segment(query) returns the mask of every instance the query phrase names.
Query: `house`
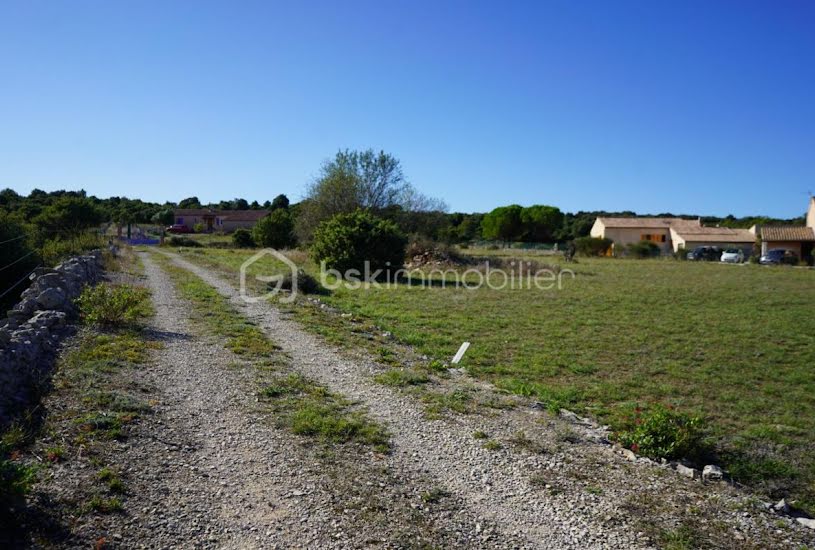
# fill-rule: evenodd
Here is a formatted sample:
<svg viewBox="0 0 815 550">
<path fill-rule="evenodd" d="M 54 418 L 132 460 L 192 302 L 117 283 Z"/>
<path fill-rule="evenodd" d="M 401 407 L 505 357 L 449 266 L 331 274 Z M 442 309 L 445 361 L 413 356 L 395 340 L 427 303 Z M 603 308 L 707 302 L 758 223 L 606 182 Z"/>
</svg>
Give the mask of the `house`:
<svg viewBox="0 0 815 550">
<path fill-rule="evenodd" d="M 812 258 L 815 247 L 815 197 L 811 197 L 806 217 L 806 224 L 802 226 L 761 226 L 759 233 L 761 237 L 762 255 L 772 249 L 784 249 L 794 251 L 800 259 Z"/>
<path fill-rule="evenodd" d="M 736 248 L 741 249 L 748 258 L 752 253 L 756 238 L 755 233 L 748 229 L 738 229 L 723 227 L 679 226 L 670 228 L 674 253 L 680 249 L 691 250 L 699 246 L 715 246 L 723 249 Z"/>
<path fill-rule="evenodd" d="M 258 221 L 269 214 L 269 210 L 216 210 L 205 208 L 197 209 L 174 209 L 174 224 L 187 226 L 191 229 L 198 225 L 203 225 L 207 232 L 216 231 L 231 232 L 239 228 L 251 229 Z"/>
<path fill-rule="evenodd" d="M 642 241 L 650 241 L 656 243 L 660 248 L 663 254 L 667 254 L 677 250 L 673 242 L 672 229 L 681 229 L 688 230 L 702 227 L 699 219 L 690 220 L 681 218 L 665 217 L 598 217 L 592 227 L 590 233 L 591 237 L 606 238 L 611 239 L 614 243 L 615 248 L 622 247 Z"/>
<path fill-rule="evenodd" d="M 663 254 L 675 253 L 680 249 L 691 250 L 698 246 L 716 246 L 722 248 L 741 248 L 749 257 L 756 239 L 755 233 L 747 229 L 737 229 L 721 227 L 703 227 L 699 219 L 690 219 L 667 217 L 635 217 L 623 218 L 597 217 L 589 235 L 595 237 L 608 238 L 614 241 L 615 248 L 643 241 L 651 241 L 659 245 Z"/>
</svg>

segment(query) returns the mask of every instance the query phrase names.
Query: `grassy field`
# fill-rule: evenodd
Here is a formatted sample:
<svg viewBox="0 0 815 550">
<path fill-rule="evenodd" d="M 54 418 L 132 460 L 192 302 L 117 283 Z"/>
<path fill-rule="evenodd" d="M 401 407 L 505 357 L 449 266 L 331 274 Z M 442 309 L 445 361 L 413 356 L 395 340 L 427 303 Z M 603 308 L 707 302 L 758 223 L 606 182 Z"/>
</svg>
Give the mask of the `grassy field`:
<svg viewBox="0 0 815 550">
<path fill-rule="evenodd" d="M 340 289 L 322 298 L 325 302 L 371 322 L 433 359 L 449 360 L 464 340 L 473 343 L 461 364 L 472 374 L 514 393 L 530 396 L 553 405 L 588 413 L 618 429 L 630 423 L 634 409 L 658 402 L 703 416 L 720 460 L 737 480 L 756 486 L 773 496 L 794 494 L 807 509 L 815 508 L 815 320 L 813 313 L 815 274 L 814 270 L 651 260 L 583 259 L 569 266 L 576 274 L 574 280 L 565 277 L 562 290 L 505 290 L 415 287 Z M 185 251 L 186 257 L 234 274 L 251 251 L 203 249 Z M 532 257 L 542 262 L 554 257 L 535 252 L 479 250 L 472 253 Z M 267 257 L 251 267 L 250 274 L 280 271 L 280 263 Z M 293 253 L 295 261 L 314 272 L 302 253 Z"/>
</svg>

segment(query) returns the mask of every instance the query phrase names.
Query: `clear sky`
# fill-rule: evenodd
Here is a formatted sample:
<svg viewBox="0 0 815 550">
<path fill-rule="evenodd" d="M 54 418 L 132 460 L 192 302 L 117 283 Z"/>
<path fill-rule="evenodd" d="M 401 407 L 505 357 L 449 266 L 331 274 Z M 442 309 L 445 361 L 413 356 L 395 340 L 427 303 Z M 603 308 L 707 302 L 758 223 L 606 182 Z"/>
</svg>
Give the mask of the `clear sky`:
<svg viewBox="0 0 815 550">
<path fill-rule="evenodd" d="M 809 0 L 632 2 L 611 1 L 461 2 L 273 2 L 0 0 L 0 185 L 26 194 L 32 189 L 84 189 L 99 196 L 124 195 L 162 202 L 195 195 L 205 202 L 237 197 L 263 202 L 282 192 L 297 200 L 324 160 L 342 148 L 381 148 L 399 157 L 410 181 L 424 193 L 445 199 L 453 211 L 484 211 L 503 204 L 553 204 L 567 211 L 598 209 L 794 217 L 805 211 L 808 191 L 815 191 L 815 3 Z"/>
</svg>

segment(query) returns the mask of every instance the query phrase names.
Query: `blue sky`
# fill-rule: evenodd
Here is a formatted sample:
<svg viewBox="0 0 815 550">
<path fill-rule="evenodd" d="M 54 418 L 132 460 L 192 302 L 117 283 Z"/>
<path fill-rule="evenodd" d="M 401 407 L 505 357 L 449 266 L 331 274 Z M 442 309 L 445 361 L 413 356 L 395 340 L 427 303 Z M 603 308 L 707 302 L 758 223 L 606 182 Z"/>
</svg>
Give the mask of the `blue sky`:
<svg viewBox="0 0 815 550">
<path fill-rule="evenodd" d="M 163 202 L 197 194 L 204 202 L 236 197 L 262 201 L 282 192 L 297 200 L 324 160 L 342 148 L 381 148 L 400 158 L 409 180 L 424 193 L 445 199 L 453 211 L 484 211 L 501 204 L 554 204 L 567 211 L 602 209 L 711 214 L 798 216 L 806 209 L 808 191 L 815 191 L 815 3 L 803 1 L 570 2 L 382 2 L 24 1 L 0 0 L 0 185 L 26 194 L 32 189 L 84 189 L 99 196 L 124 195 Z"/>
</svg>

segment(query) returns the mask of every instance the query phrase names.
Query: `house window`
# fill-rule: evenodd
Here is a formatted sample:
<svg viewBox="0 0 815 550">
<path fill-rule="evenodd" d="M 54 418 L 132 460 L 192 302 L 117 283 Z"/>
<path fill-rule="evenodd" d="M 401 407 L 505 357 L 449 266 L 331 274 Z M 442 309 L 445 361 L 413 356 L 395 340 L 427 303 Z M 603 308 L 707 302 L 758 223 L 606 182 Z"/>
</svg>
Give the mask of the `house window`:
<svg viewBox="0 0 815 550">
<path fill-rule="evenodd" d="M 665 234 L 641 234 L 641 241 L 649 241 L 665 243 L 667 239 Z"/>
<path fill-rule="evenodd" d="M 183 225 L 183 217 L 178 217 L 176 220 L 176 224 L 179 225 Z"/>
</svg>

